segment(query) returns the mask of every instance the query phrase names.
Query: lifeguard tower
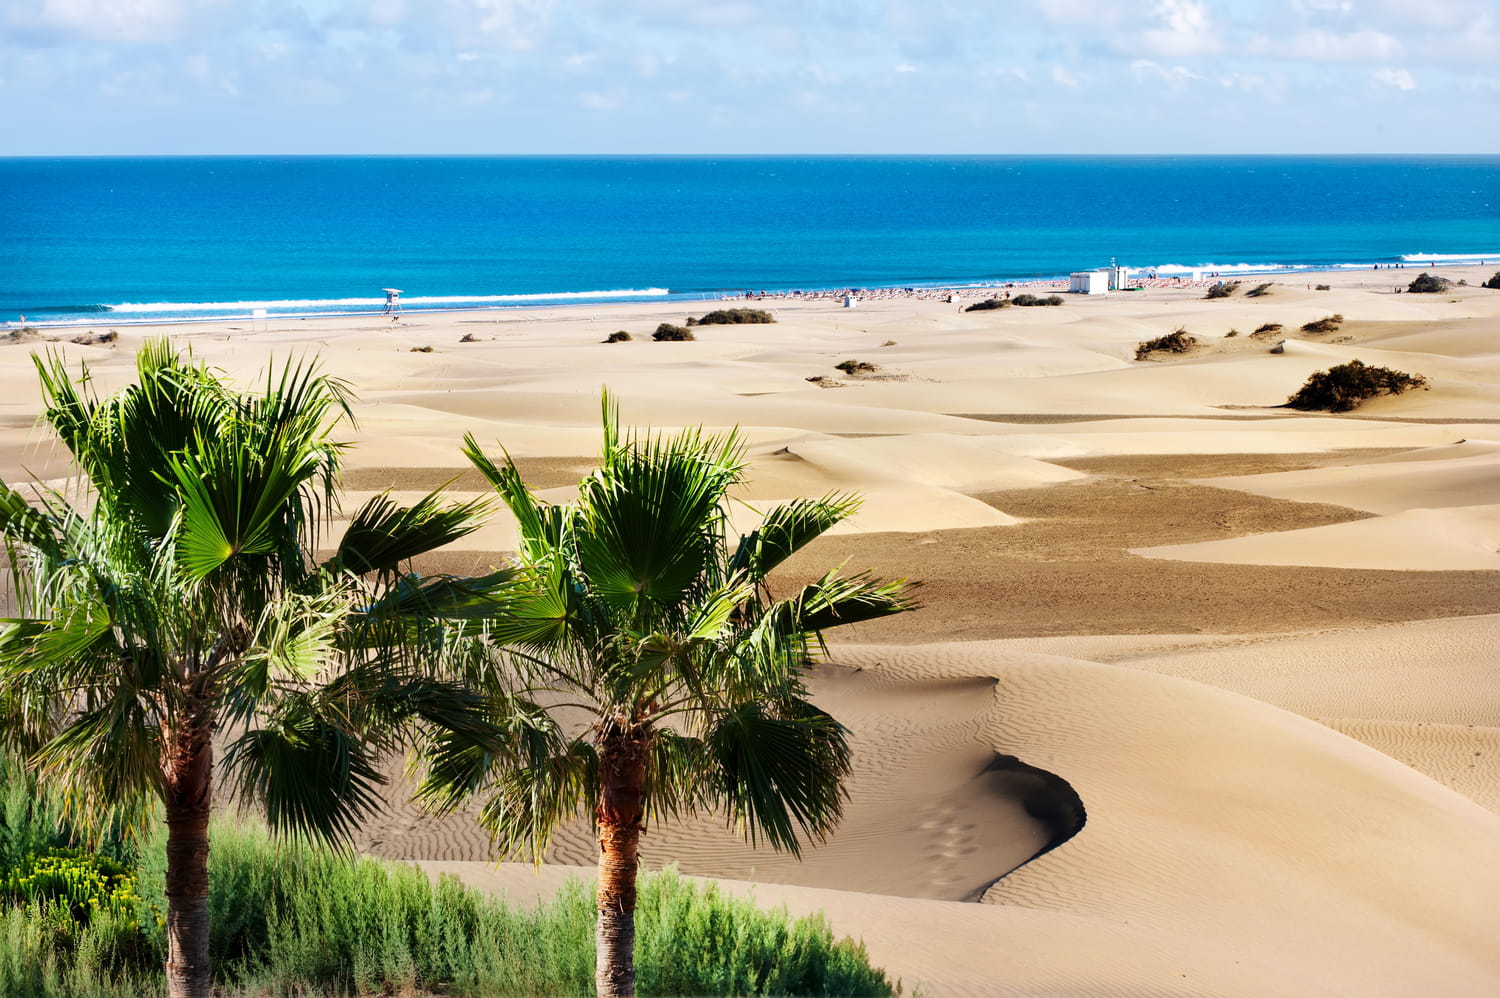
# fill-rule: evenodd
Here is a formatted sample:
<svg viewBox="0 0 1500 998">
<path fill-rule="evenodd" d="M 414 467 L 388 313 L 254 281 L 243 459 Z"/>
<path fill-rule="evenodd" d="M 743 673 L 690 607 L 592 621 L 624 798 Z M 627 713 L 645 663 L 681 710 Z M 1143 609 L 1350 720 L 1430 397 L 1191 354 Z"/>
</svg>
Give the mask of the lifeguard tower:
<svg viewBox="0 0 1500 998">
<path fill-rule="evenodd" d="M 387 288 L 383 288 L 386 298 L 383 314 L 399 317 L 401 313 L 400 296 L 402 293 L 401 289 Z"/>
</svg>

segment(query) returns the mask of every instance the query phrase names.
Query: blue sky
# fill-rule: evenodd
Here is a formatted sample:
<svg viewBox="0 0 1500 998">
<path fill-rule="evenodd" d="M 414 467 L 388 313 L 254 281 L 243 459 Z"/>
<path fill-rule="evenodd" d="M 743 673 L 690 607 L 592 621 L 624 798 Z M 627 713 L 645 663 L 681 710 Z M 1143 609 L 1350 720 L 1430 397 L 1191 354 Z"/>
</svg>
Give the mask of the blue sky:
<svg viewBox="0 0 1500 998">
<path fill-rule="evenodd" d="M 1250 152 L 1495 153 L 1500 147 L 1500 0 L 883 0 L 0 0 L 0 154 L 371 153 L 1246 153 Z"/>
</svg>

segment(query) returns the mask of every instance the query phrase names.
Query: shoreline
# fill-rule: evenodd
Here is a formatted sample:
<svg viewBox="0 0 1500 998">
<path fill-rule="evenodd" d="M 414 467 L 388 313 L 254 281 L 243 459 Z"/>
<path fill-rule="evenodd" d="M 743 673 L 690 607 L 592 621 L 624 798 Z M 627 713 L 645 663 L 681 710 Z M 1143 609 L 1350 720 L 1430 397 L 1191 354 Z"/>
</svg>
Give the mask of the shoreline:
<svg viewBox="0 0 1500 998">
<path fill-rule="evenodd" d="M 505 296 L 475 295 L 473 302 L 498 297 L 529 299 L 504 304 L 442 305 L 403 304 L 394 317 L 505 313 L 534 309 L 749 302 L 837 300 L 850 295 L 863 300 L 891 298 L 934 299 L 949 295 L 972 297 L 1014 288 L 1065 290 L 1070 282 L 1067 274 L 994 279 L 981 281 L 902 282 L 854 287 L 775 288 L 733 293 L 725 291 L 671 292 L 659 295 L 623 290 L 612 292 L 566 292 Z M 1458 271 L 1472 284 L 1488 280 L 1488 273 L 1471 279 L 1491 266 L 1500 268 L 1500 254 L 1433 254 L 1431 260 L 1370 261 L 1365 263 L 1266 265 L 1246 264 L 1128 268 L 1132 274 L 1152 274 L 1144 283 L 1123 293 L 1153 288 L 1199 288 L 1222 282 L 1291 276 L 1368 275 L 1394 271 L 1415 275 L 1423 272 Z M 180 326 L 206 322 L 326 319 L 383 319 L 392 316 L 378 303 L 366 310 L 273 310 L 275 302 L 233 302 L 268 312 L 263 317 L 246 310 L 218 312 L 194 302 L 175 303 L 194 315 L 151 314 L 128 318 L 107 306 L 78 318 L 17 319 L 0 321 L 0 330 L 88 328 L 94 326 Z M 462 296 L 444 296 L 451 301 Z"/>
</svg>

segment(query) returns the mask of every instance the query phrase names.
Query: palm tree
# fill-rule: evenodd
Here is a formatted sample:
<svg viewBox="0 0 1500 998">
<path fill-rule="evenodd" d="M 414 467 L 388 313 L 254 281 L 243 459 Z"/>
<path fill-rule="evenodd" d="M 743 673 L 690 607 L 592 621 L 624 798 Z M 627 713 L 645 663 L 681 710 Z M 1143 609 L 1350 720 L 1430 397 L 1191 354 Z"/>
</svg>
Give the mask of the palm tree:
<svg viewBox="0 0 1500 998">
<path fill-rule="evenodd" d="M 491 580 L 421 579 L 399 571 L 412 558 L 474 529 L 483 503 L 445 504 L 435 492 L 409 508 L 378 495 L 356 512 L 330 558 L 312 557 L 334 508 L 341 450 L 330 434 L 349 413 L 347 387 L 303 362 L 268 371 L 263 391 L 237 394 L 212 372 L 157 340 L 140 349 L 136 383 L 100 399 L 86 370 L 75 384 L 60 357 L 36 358 L 46 405 L 44 418 L 70 453 L 77 473 L 67 487 L 0 488 L 0 529 L 9 553 L 15 614 L 0 623 L 0 739 L 64 790 L 70 807 L 86 822 L 122 812 L 139 829 L 161 804 L 167 828 L 167 980 L 172 997 L 210 995 L 207 856 L 217 736 L 228 744 L 224 762 L 242 798 L 262 802 L 272 827 L 338 840 L 378 801 L 377 756 L 406 742 L 417 724 L 453 727 L 477 745 L 485 742 L 478 697 L 428 677 L 430 656 L 457 654 L 444 620 L 474 612 Z"/>
<path fill-rule="evenodd" d="M 489 640 L 503 651 L 487 677 L 505 736 L 498 748 L 474 744 L 462 732 L 441 735 L 419 797 L 449 809 L 476 792 L 488 796 L 480 817 L 506 855 L 528 853 L 539 863 L 555 828 L 568 819 L 591 816 L 599 842 L 596 939 L 598 995 L 634 994 L 634 920 L 639 838 L 648 820 L 708 810 L 724 814 L 749 838 L 800 854 L 801 835 L 822 839 L 841 817 L 850 762 L 845 728 L 808 700 L 804 676 L 826 628 L 908 610 L 905 584 L 829 573 L 785 598 L 773 599 L 766 579 L 771 570 L 858 507 L 850 495 L 795 501 L 772 510 L 754 530 L 729 542 L 728 493 L 745 476 L 744 447 L 736 433 L 716 439 L 690 429 L 670 439 L 645 434 L 620 438 L 617 409 L 605 395 L 602 466 L 581 483 L 577 501 L 558 506 L 530 494 L 512 461 L 497 467 L 468 436 L 465 453 L 507 503 L 519 524 L 520 548 L 498 613 L 487 623 Z"/>
</svg>

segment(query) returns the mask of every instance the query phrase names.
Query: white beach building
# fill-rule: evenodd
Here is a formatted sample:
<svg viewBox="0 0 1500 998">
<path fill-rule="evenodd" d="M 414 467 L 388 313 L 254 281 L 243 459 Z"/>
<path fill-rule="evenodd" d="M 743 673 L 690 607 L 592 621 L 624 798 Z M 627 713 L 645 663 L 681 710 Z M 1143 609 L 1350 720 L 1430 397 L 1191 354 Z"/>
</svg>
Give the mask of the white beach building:
<svg viewBox="0 0 1500 998">
<path fill-rule="evenodd" d="M 1094 294 L 1106 294 L 1110 285 L 1108 272 L 1103 270 L 1076 272 L 1070 274 L 1069 293 Z"/>
</svg>

